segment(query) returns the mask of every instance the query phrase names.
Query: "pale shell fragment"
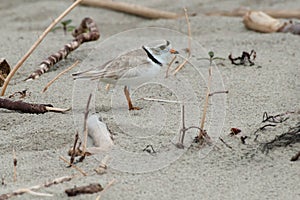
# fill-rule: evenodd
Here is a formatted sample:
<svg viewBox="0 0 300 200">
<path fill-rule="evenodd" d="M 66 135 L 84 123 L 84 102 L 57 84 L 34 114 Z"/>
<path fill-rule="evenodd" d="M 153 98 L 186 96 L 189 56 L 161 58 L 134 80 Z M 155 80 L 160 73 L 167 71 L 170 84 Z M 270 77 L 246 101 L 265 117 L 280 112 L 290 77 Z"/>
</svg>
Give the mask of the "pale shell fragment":
<svg viewBox="0 0 300 200">
<path fill-rule="evenodd" d="M 90 149 L 91 152 L 90 153 L 94 154 L 99 152 L 106 151 L 110 150 L 114 144 L 112 138 L 111 139 L 111 134 L 108 129 L 106 124 L 104 122 L 100 121 L 97 115 L 92 115 L 87 119 L 88 133 L 89 137 L 93 140 L 93 143 L 94 147 L 90 147 L 87 149 L 88 153 Z"/>
<path fill-rule="evenodd" d="M 260 32 L 267 33 L 277 32 L 284 24 L 285 23 L 277 19 L 273 18 L 265 13 L 261 11 L 247 11 L 243 18 L 243 22 L 246 27 L 246 28 Z"/>
</svg>

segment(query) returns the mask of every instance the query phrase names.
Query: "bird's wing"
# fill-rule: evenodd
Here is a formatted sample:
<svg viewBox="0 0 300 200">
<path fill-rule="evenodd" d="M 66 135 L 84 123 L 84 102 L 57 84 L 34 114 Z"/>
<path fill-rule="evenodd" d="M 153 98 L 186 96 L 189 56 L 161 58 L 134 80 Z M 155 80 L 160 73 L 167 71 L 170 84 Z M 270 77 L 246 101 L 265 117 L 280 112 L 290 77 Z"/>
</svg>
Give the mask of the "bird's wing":
<svg viewBox="0 0 300 200">
<path fill-rule="evenodd" d="M 121 78 L 122 77 L 126 76 L 126 78 L 130 77 L 134 77 L 140 74 L 141 70 L 137 69 L 144 66 L 146 66 L 150 63 L 147 59 L 147 55 L 144 50 L 140 49 L 136 49 L 136 50 L 131 51 L 121 55 L 109 61 L 101 66 L 91 70 L 89 70 L 75 74 L 72 75 L 76 78 L 80 78 L 101 79 L 112 79 L 117 80 Z"/>
</svg>

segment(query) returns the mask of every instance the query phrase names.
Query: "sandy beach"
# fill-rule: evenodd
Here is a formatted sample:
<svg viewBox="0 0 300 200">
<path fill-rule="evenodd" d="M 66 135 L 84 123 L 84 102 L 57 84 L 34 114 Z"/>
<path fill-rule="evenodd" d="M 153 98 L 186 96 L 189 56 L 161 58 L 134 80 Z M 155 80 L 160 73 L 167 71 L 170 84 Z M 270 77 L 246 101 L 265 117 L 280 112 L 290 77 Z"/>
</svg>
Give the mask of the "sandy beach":
<svg viewBox="0 0 300 200">
<path fill-rule="evenodd" d="M 201 1 L 149 1 L 123 0 L 127 2 L 183 14 L 183 7 L 195 15 L 189 17 L 191 27 L 192 43 L 190 63 L 175 75 L 165 78 L 167 68 L 163 67 L 161 73 L 152 81 L 131 90 L 133 103 L 144 109 L 137 111 L 128 111 L 122 86 L 112 87 L 109 91 L 105 91 L 105 84 L 94 81 L 74 81 L 70 74 L 98 66 L 124 52 L 158 40 L 168 39 L 172 42 L 172 46 L 185 57 L 188 45 L 187 26 L 185 18 L 175 19 L 159 19 L 151 20 L 128 14 L 105 9 L 79 5 L 63 19 L 72 19 L 71 26 L 78 26 L 83 18 L 90 17 L 95 20 L 101 35 L 97 41 L 85 43 L 39 78 L 32 81 L 22 81 L 38 68 L 41 61 L 57 51 L 66 44 L 74 39 L 69 31 L 66 36 L 61 28 L 49 34 L 15 74 L 6 91 L 5 98 L 17 91 L 27 90 L 30 94 L 23 101 L 33 103 L 47 103 L 56 107 L 73 109 L 63 114 L 51 112 L 43 114 L 26 114 L 0 109 L 0 177 L 2 181 L 0 188 L 0 195 L 47 182 L 59 177 L 76 175 L 72 180 L 34 191 L 54 195 L 50 198 L 27 194 L 20 195 L 10 199 L 68 199 L 65 189 L 99 183 L 104 187 L 112 180 L 116 180 L 105 192 L 79 195 L 72 199 L 96 199 L 100 193 L 102 199 L 228 199 L 300 199 L 299 183 L 300 177 L 300 160 L 293 162 L 289 161 L 300 149 L 299 136 L 300 106 L 299 36 L 288 33 L 273 33 L 265 34 L 252 31 L 245 28 L 241 17 L 207 16 L 205 12 L 220 10 L 230 11 L 239 7 L 245 7 L 253 9 L 294 9 L 300 5 L 300 1 L 255 1 L 245 0 L 237 2 L 232 0 L 220 1 L 205 0 Z M 46 0 L 37 1 L 33 0 L 19 1 L 14 0 L 0 2 L 0 58 L 5 58 L 12 68 L 15 65 L 53 20 L 72 4 L 72 1 Z M 86 157 L 84 161 L 76 165 L 89 175 L 84 176 L 61 160 L 60 155 L 68 159 L 67 151 L 73 146 L 76 129 L 82 134 L 86 103 L 90 93 L 93 93 L 90 114 L 97 114 L 107 125 L 113 136 L 115 146 L 112 151 Z M 205 128 L 212 141 L 212 145 L 200 146 L 192 141 L 199 131 L 192 129 L 186 135 L 183 150 L 175 147 L 181 127 L 181 107 L 178 101 L 184 102 L 186 126 L 199 126 L 203 111 L 208 80 L 209 62 L 201 58 L 207 58 L 209 50 L 226 60 L 215 60 L 212 66 L 211 92 L 228 90 L 227 94 L 216 94 L 210 97 Z M 262 152 L 264 144 L 291 130 L 296 130 L 297 137 L 287 146 L 270 148 L 268 152 Z M 234 57 L 241 56 L 242 52 L 256 50 L 256 58 L 253 66 L 234 66 L 227 57 L 231 53 Z M 279 118 L 283 121 L 270 126 L 261 131 L 256 131 L 267 123 L 262 123 L 264 111 L 271 115 L 284 114 Z M 54 82 L 45 93 L 41 93 L 45 85 L 59 73 L 74 63 L 77 59 L 81 63 Z M 105 155 L 111 156 L 106 173 L 101 175 L 94 173 Z M 247 136 L 244 145 L 238 137 L 229 136 L 231 128 L 240 128 L 239 136 Z M 13 182 L 13 147 L 17 157 L 17 181 Z M 165 99 L 174 103 L 146 101 L 141 98 Z M 150 144 L 156 153 L 142 151 Z M 20 100 L 17 96 L 13 100 Z"/>
</svg>

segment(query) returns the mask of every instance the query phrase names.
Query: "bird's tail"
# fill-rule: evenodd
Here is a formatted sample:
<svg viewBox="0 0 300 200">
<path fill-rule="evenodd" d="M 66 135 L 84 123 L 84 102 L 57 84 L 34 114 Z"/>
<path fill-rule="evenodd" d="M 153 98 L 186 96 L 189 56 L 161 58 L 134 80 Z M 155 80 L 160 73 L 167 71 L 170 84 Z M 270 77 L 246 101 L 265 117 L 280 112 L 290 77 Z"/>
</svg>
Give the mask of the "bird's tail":
<svg viewBox="0 0 300 200">
<path fill-rule="evenodd" d="M 73 73 L 72 75 L 74 80 L 79 79 L 90 79 L 92 80 L 97 78 L 98 76 L 99 78 L 99 71 L 91 70 L 88 70 L 80 72 L 76 73 Z"/>
</svg>

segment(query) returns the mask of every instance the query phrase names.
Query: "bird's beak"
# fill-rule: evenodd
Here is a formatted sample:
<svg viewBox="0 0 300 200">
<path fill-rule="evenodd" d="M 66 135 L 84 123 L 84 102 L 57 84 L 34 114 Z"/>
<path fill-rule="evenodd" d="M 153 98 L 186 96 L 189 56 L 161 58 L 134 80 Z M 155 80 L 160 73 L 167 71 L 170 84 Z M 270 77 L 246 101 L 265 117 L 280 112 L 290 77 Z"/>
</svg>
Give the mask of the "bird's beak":
<svg viewBox="0 0 300 200">
<path fill-rule="evenodd" d="M 179 54 L 179 52 L 174 49 L 170 49 L 170 53 L 173 54 Z"/>
</svg>

